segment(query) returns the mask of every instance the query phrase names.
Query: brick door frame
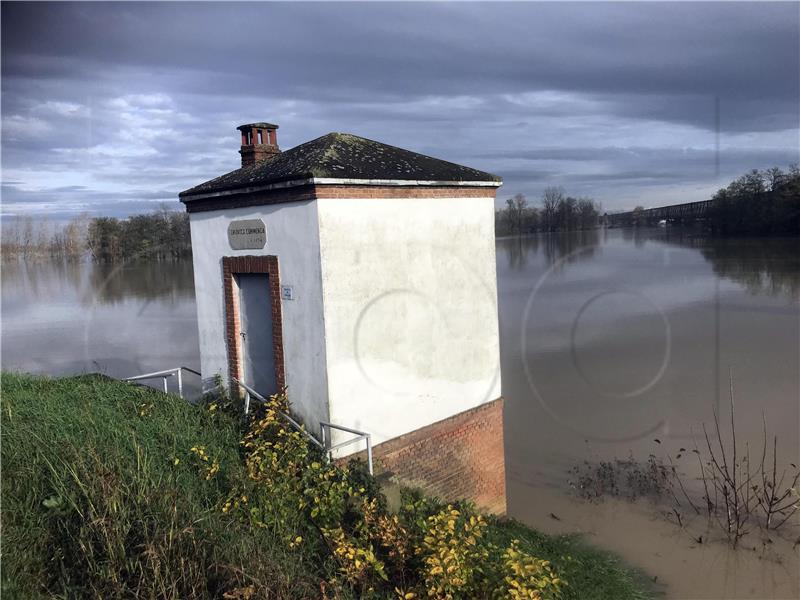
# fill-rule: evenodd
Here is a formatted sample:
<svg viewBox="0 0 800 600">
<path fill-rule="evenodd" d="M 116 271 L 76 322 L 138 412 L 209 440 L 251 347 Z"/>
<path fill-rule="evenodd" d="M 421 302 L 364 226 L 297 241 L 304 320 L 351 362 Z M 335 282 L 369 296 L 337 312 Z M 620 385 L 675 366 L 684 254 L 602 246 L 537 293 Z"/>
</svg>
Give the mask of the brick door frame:
<svg viewBox="0 0 800 600">
<path fill-rule="evenodd" d="M 268 275 L 270 303 L 272 314 L 272 335 L 276 385 L 279 391 L 285 390 L 285 380 L 284 356 L 282 340 L 282 313 L 278 257 L 273 255 L 265 256 L 222 256 L 222 268 L 226 332 L 226 342 L 228 354 L 228 365 L 229 377 L 241 380 L 242 358 L 238 295 L 238 286 L 233 276 L 243 274 L 263 274 Z M 229 387 L 234 388 L 232 378 Z"/>
</svg>

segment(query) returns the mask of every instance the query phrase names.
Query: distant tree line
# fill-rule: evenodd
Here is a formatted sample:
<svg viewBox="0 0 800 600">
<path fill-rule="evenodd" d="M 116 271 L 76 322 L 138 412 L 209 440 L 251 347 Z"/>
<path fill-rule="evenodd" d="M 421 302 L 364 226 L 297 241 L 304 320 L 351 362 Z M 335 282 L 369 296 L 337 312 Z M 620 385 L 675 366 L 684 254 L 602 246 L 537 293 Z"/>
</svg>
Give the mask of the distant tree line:
<svg viewBox="0 0 800 600">
<path fill-rule="evenodd" d="M 561 187 L 549 187 L 544 190 L 538 207 L 530 205 L 524 194 L 518 194 L 506 201 L 506 207 L 495 211 L 496 235 L 512 235 L 542 231 L 546 232 L 591 229 L 598 226 L 601 208 L 601 204 L 590 198 L 578 198 L 567 196 Z"/>
<path fill-rule="evenodd" d="M 36 221 L 30 216 L 18 218 L 3 224 L 2 251 L 3 258 L 49 256 L 76 259 L 84 257 L 88 253 L 95 261 L 108 262 L 132 259 L 173 259 L 191 256 L 191 245 L 188 214 L 162 209 L 150 214 L 135 215 L 125 219 L 109 217 L 89 217 L 85 215 L 78 216 L 63 226 L 53 226 L 46 220 Z"/>
<path fill-rule="evenodd" d="M 165 210 L 161 210 L 151 214 L 135 215 L 123 220 L 107 217 L 94 218 L 89 225 L 87 237 L 87 247 L 94 259 L 100 261 L 113 261 L 130 258 L 153 258 L 157 259 L 178 258 L 191 255 L 191 243 L 188 217 L 187 213 Z"/>
<path fill-rule="evenodd" d="M 12 258 L 20 256 L 29 257 L 56 256 L 76 258 L 84 255 L 86 251 L 86 235 L 90 220 L 86 215 L 80 215 L 62 226 L 55 225 L 46 218 L 36 219 L 30 216 L 25 216 L 3 219 L 2 228 L 1 248 L 3 258 Z"/>
<path fill-rule="evenodd" d="M 712 202 L 708 215 L 708 224 L 713 231 L 724 235 L 737 234 L 778 235 L 800 235 L 800 167 L 795 164 L 787 171 L 774 167 L 764 171 L 755 169 L 735 180 L 725 188 L 719 190 L 712 198 Z"/>
<path fill-rule="evenodd" d="M 763 171 L 755 169 L 736 179 L 725 188 L 719 190 L 711 197 L 706 214 L 699 221 L 705 228 L 718 235 L 800 235 L 800 168 L 796 165 L 792 165 L 787 172 L 777 166 Z M 630 213 L 629 223 L 634 226 L 643 226 L 655 224 L 643 206 L 636 206 Z"/>
</svg>

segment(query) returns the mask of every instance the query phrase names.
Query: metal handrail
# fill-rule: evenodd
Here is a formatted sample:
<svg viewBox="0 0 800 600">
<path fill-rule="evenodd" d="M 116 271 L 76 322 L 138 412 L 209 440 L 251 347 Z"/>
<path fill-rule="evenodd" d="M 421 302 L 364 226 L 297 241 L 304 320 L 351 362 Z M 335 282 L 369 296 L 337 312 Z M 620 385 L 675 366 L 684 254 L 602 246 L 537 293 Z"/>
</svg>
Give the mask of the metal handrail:
<svg viewBox="0 0 800 600">
<path fill-rule="evenodd" d="M 324 450 L 324 445 L 307 431 L 303 426 L 282 411 L 276 410 L 276 412 L 290 424 L 293 428 L 301 433 L 319 448 Z M 252 396 L 262 403 L 267 403 L 270 401 L 246 384 L 235 378 L 231 378 L 233 382 L 242 387 L 247 393 L 245 400 L 245 415 L 247 415 L 249 410 L 249 397 Z"/>
<path fill-rule="evenodd" d="M 337 425 L 327 422 L 321 421 L 320 426 L 321 436 L 323 445 L 327 447 L 326 428 L 339 430 L 354 434 L 358 437 L 356 437 L 339 443 L 326 448 L 326 452 L 330 460 L 334 450 L 359 442 L 363 439 L 366 443 L 367 460 L 369 473 L 373 475 L 373 462 L 372 453 L 371 434 L 359 430 L 353 429 L 343 426 Z"/>
<path fill-rule="evenodd" d="M 187 371 L 201 377 L 201 373 L 184 366 L 174 368 L 155 372 L 124 378 L 123 381 L 133 382 L 142 380 L 160 378 L 163 380 L 163 389 L 164 393 L 168 393 L 168 386 L 167 379 L 174 376 L 177 378 L 178 392 L 179 396 L 183 399 L 183 386 L 182 371 Z"/>
<path fill-rule="evenodd" d="M 371 434 L 365 432 L 334 424 L 322 421 L 320 422 L 321 436 L 322 440 L 321 442 L 313 436 L 301 425 L 291 417 L 281 411 L 277 410 L 275 411 L 290 424 L 295 429 L 303 434 L 310 441 L 319 448 L 324 451 L 329 461 L 331 460 L 333 451 L 364 439 L 366 441 L 367 459 L 369 473 L 373 475 L 373 462 L 372 455 Z M 354 434 L 358 436 L 327 448 L 326 436 L 325 432 L 326 428 L 339 430 Z M 235 378 L 230 379 L 245 390 L 246 394 L 244 412 L 246 416 L 249 411 L 249 401 L 251 396 L 261 403 L 267 403 L 270 401 L 251 387 Z"/>
</svg>

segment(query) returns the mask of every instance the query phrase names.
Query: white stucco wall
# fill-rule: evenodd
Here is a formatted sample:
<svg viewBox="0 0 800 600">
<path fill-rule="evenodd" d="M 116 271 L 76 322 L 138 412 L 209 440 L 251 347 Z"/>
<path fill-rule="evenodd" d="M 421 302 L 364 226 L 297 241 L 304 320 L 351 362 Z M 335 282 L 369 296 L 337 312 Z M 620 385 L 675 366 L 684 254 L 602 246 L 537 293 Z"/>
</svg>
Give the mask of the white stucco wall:
<svg viewBox="0 0 800 600">
<path fill-rule="evenodd" d="M 295 300 L 282 300 L 283 338 L 286 386 L 293 409 L 316 434 L 319 420 L 328 420 L 325 352 L 317 207 L 316 202 L 295 202 L 285 204 L 190 213 L 190 217 L 202 374 L 207 385 L 219 373 L 227 383 L 228 375 L 222 270 L 222 256 L 273 255 L 278 256 L 281 285 L 293 285 Z M 267 243 L 263 250 L 231 250 L 226 231 L 231 220 L 262 218 L 266 227 Z"/>
<path fill-rule="evenodd" d="M 436 199 L 317 199 L 322 273 L 330 419 L 334 423 L 370 432 L 376 444 L 498 398 L 501 393 L 494 230 L 494 201 L 490 198 L 445 198 Z"/>
</svg>

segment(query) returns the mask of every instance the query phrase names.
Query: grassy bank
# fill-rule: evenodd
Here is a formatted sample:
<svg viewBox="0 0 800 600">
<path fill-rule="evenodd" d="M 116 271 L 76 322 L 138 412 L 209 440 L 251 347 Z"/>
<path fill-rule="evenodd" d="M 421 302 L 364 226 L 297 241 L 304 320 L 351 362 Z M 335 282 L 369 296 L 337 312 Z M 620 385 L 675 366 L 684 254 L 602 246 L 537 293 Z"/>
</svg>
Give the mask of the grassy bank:
<svg viewBox="0 0 800 600">
<path fill-rule="evenodd" d="M 482 516 L 467 504 L 446 505 L 410 492 L 404 495 L 400 508 L 390 511 L 372 478 L 356 465 L 341 469 L 327 465 L 299 435 L 286 428 L 273 410 L 264 411 L 245 433 L 224 400 L 197 408 L 177 398 L 94 375 L 60 379 L 2 374 L 2 592 L 5 597 L 206 598 L 504 597 L 626 600 L 647 597 L 636 580 L 617 560 L 572 538 L 543 536 L 514 522 Z"/>
</svg>

